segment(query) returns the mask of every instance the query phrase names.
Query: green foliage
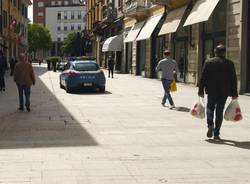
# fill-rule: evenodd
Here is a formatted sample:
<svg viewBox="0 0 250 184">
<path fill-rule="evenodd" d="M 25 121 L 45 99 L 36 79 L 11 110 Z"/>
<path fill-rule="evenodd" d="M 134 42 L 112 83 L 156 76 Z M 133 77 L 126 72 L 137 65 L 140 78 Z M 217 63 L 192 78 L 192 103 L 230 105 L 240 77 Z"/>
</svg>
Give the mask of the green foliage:
<svg viewBox="0 0 250 184">
<path fill-rule="evenodd" d="M 38 50 L 49 50 L 52 45 L 52 41 L 51 36 L 49 30 L 45 27 L 42 26 L 38 24 L 29 24 L 28 27 L 28 38 L 29 52 L 35 52 Z"/>
<path fill-rule="evenodd" d="M 60 49 L 61 49 L 61 51 L 65 54 L 69 56 L 79 56 L 83 54 L 83 42 L 81 36 L 82 35 L 78 32 L 71 32 L 71 34 L 70 32 L 66 38 L 65 38 L 63 43 Z"/>
<path fill-rule="evenodd" d="M 50 56 L 52 57 L 48 57 L 47 60 L 51 62 L 57 62 L 57 63 L 61 61 L 61 57 L 57 56 Z"/>
</svg>

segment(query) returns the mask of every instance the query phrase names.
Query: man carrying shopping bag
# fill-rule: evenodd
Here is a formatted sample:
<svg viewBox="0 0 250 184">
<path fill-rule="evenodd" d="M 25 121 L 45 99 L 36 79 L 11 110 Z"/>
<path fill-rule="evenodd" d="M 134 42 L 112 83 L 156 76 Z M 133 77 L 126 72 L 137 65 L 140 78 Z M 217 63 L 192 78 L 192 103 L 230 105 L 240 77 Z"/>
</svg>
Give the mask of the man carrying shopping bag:
<svg viewBox="0 0 250 184">
<path fill-rule="evenodd" d="M 172 98 L 170 92 L 170 86 L 173 80 L 174 76 L 174 70 L 177 74 L 178 70 L 178 67 L 176 61 L 170 58 L 171 53 L 170 52 L 169 50 L 166 50 L 164 51 L 165 59 L 161 60 L 158 64 L 156 68 L 156 71 L 162 71 L 162 73 L 161 77 L 162 83 L 164 90 L 164 94 L 161 105 L 165 106 L 166 100 L 168 99 L 170 105 L 170 109 L 176 108 L 175 107 L 175 106 Z"/>
<path fill-rule="evenodd" d="M 220 138 L 220 129 L 222 124 L 224 107 L 228 96 L 230 96 L 234 99 L 238 98 L 237 85 L 237 79 L 235 69 L 233 62 L 225 58 L 226 49 L 224 45 L 218 45 L 214 51 L 216 56 L 210 59 L 205 63 L 202 74 L 199 84 L 199 90 L 198 95 L 204 99 L 204 89 L 207 95 L 208 93 L 207 108 L 207 127 L 208 125 L 207 137 L 210 138 L 214 135 L 214 139 L 219 140 Z M 215 124 L 214 121 L 214 110 L 215 112 Z"/>
</svg>

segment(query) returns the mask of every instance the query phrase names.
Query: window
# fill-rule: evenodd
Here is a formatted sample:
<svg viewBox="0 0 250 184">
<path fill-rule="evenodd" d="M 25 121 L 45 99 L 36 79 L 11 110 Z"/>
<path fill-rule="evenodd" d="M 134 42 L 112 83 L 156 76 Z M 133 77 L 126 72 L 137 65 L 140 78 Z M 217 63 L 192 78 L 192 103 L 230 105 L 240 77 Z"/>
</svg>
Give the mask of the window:
<svg viewBox="0 0 250 184">
<path fill-rule="evenodd" d="M 7 16 L 7 11 L 3 11 L 3 20 L 4 18 L 3 23 L 3 27 L 6 28 L 7 26 L 7 21 L 8 17 L 7 19 L 8 14 Z"/>
<path fill-rule="evenodd" d="M 57 41 L 60 42 L 61 42 L 61 38 L 59 37 L 57 37 Z"/>
<path fill-rule="evenodd" d="M 59 24 L 57 27 L 57 31 L 60 31 L 61 30 L 61 26 Z"/>
<path fill-rule="evenodd" d="M 74 24 L 71 24 L 71 30 L 74 30 Z"/>
<path fill-rule="evenodd" d="M 64 19 L 67 20 L 67 11 L 64 11 Z"/>
<path fill-rule="evenodd" d="M 67 26 L 64 26 L 64 31 L 67 31 Z"/>
<path fill-rule="evenodd" d="M 18 5 L 16 4 L 16 0 L 14 0 L 12 1 L 14 6 Z"/>
<path fill-rule="evenodd" d="M 78 11 L 78 19 L 81 19 L 82 18 L 81 13 L 81 11 Z"/>
<path fill-rule="evenodd" d="M 81 24 L 78 24 L 78 30 L 81 30 Z"/>
<path fill-rule="evenodd" d="M 44 2 L 39 1 L 38 3 L 38 7 L 44 7 Z"/>
<path fill-rule="evenodd" d="M 51 5 L 54 6 L 55 6 L 55 1 L 51 1 Z"/>
<path fill-rule="evenodd" d="M 71 18 L 73 21 L 74 17 L 74 11 L 71 11 Z"/>
<path fill-rule="evenodd" d="M 57 17 L 58 20 L 61 20 L 61 12 L 58 12 Z"/>
<path fill-rule="evenodd" d="M 25 18 L 28 18 L 28 10 L 26 6 L 25 9 Z"/>
<path fill-rule="evenodd" d="M 99 68 L 97 64 L 93 63 L 77 63 L 72 67 L 77 71 L 97 71 Z"/>
<path fill-rule="evenodd" d="M 68 5 L 70 3 L 68 1 L 64 1 L 64 5 Z"/>
<path fill-rule="evenodd" d="M 59 1 L 58 0 L 57 5 L 62 5 L 62 3 L 63 2 Z"/>
<path fill-rule="evenodd" d="M 45 16 L 44 15 L 44 13 L 42 12 L 38 12 L 38 16 L 41 17 Z"/>
</svg>

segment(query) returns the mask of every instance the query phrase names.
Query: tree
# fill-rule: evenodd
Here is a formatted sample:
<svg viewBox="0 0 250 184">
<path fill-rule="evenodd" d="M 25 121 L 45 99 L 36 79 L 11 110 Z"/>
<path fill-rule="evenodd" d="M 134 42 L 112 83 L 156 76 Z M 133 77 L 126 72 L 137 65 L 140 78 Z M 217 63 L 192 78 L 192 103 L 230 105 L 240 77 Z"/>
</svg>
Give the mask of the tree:
<svg viewBox="0 0 250 184">
<path fill-rule="evenodd" d="M 69 33 L 67 37 L 65 38 L 63 43 L 61 47 L 61 51 L 65 54 L 71 56 L 79 56 L 83 55 L 83 40 L 80 32 L 71 32 L 73 33 Z"/>
<path fill-rule="evenodd" d="M 29 24 L 28 27 L 28 37 L 29 53 L 34 53 L 34 57 L 36 56 L 36 52 L 39 50 L 48 50 L 50 49 L 52 45 L 52 41 L 50 33 L 48 29 L 38 24 Z"/>
</svg>

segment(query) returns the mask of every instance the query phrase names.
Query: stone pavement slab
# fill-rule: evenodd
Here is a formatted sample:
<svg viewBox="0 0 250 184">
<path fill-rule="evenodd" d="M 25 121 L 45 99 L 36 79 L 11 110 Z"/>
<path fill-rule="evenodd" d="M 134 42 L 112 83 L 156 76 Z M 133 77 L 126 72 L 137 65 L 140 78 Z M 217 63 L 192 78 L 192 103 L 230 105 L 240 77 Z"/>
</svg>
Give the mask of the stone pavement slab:
<svg viewBox="0 0 250 184">
<path fill-rule="evenodd" d="M 246 96 L 240 96 L 239 101 L 242 108 L 244 119 L 240 123 L 223 122 L 221 137 L 226 140 L 222 142 L 215 142 L 206 138 L 206 127 L 205 120 L 195 119 L 187 112 L 197 98 L 197 89 L 192 85 L 177 84 L 178 91 L 172 95 L 178 110 L 171 110 L 167 107 L 162 107 L 160 104 L 163 93 L 160 81 L 155 79 L 148 79 L 127 74 L 116 74 L 114 79 L 107 78 L 107 92 L 103 94 L 96 92 L 79 92 L 72 94 L 68 94 L 63 90 L 59 88 L 59 72 L 46 71 L 45 65 L 41 67 L 34 65 L 38 83 L 32 89 L 32 100 L 31 113 L 18 111 L 17 91 L 15 85 L 10 77 L 7 78 L 7 91 L 0 94 L 0 183 L 59 184 L 155 184 L 167 183 L 174 184 L 250 184 L 250 124 L 250 112 L 249 108 L 250 98 Z"/>
</svg>

